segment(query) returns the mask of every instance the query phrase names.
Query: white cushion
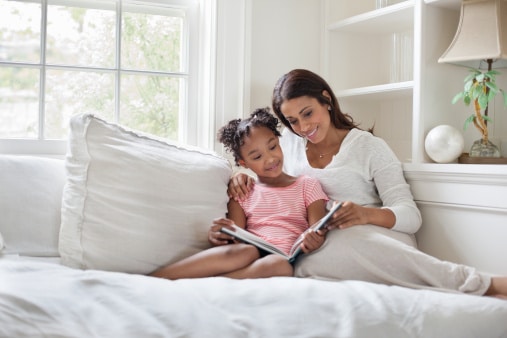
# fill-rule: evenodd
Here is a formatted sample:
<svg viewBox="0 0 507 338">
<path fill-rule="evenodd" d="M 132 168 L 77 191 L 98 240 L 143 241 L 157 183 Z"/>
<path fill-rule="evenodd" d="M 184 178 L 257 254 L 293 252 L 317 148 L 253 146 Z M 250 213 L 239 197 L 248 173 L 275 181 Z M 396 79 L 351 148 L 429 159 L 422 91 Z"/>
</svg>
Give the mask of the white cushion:
<svg viewBox="0 0 507 338">
<path fill-rule="evenodd" d="M 3 253 L 36 256 L 58 256 L 58 237 L 60 225 L 60 216 L 62 192 L 65 179 L 65 169 L 63 160 L 47 158 L 26 156 L 0 155 L 0 232 L 3 236 L 4 248 Z"/>
<path fill-rule="evenodd" d="M 160 266 L 183 258 L 209 247 L 207 233 L 213 219 L 225 216 L 228 199 L 226 191 L 231 171 L 230 163 L 224 158 L 204 149 L 180 145 L 148 135 L 132 131 L 118 125 L 107 122 L 88 114 L 75 116 L 71 121 L 71 129 L 66 166 L 68 179 L 64 190 L 62 206 L 62 222 L 59 245 L 62 263 L 72 267 L 147 274 Z"/>
</svg>

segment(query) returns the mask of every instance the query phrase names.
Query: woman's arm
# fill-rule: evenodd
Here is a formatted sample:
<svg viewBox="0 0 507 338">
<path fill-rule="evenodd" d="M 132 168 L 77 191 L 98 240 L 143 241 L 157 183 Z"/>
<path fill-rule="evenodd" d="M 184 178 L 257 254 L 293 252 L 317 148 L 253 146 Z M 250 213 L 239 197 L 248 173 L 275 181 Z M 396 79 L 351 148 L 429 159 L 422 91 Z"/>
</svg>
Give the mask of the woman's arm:
<svg viewBox="0 0 507 338">
<path fill-rule="evenodd" d="M 402 165 L 385 141 L 365 132 L 360 134 L 352 135 L 356 137 L 343 152 L 341 156 L 343 167 L 330 165 L 328 175 L 323 175 L 321 182 L 332 199 L 344 201 L 343 207 L 335 214 L 334 226 L 343 228 L 355 225 L 369 224 L 392 229 L 409 234 L 415 233 L 420 227 L 422 222 L 420 213 L 414 200 L 409 186 L 405 180 Z"/>
<path fill-rule="evenodd" d="M 419 210 L 414 200 L 409 184 L 405 181 L 402 165 L 396 158 L 391 162 L 377 167 L 373 178 L 380 197 L 383 203 L 383 207 L 376 212 L 376 214 L 382 213 L 386 214 L 391 212 L 394 218 L 391 229 L 409 234 L 413 234 L 418 231 L 422 223 L 422 218 Z M 396 155 L 392 154 L 393 158 Z"/>
</svg>

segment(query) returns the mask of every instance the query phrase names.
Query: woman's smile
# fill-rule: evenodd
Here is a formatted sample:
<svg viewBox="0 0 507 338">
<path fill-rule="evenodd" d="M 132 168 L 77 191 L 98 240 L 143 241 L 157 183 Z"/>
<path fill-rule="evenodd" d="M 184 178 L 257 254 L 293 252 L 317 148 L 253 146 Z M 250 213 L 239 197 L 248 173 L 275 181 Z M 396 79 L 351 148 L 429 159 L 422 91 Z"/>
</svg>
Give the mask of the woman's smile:
<svg viewBox="0 0 507 338">
<path fill-rule="evenodd" d="M 307 133 L 303 133 L 303 136 L 308 139 L 313 143 L 315 137 L 319 128 L 317 127 L 314 128 L 314 129 Z"/>
</svg>

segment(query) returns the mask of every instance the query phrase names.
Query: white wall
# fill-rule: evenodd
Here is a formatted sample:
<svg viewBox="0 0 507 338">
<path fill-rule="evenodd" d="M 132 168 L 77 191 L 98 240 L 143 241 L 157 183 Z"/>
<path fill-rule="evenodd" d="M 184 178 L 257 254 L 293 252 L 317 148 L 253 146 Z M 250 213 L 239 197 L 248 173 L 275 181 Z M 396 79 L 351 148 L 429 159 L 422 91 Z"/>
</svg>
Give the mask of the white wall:
<svg viewBox="0 0 507 338">
<path fill-rule="evenodd" d="M 248 0 L 249 4 L 248 20 L 250 25 L 247 29 L 249 34 L 250 46 L 249 59 L 247 63 L 248 70 L 247 77 L 247 87 L 248 98 L 246 114 L 258 107 L 270 106 L 273 86 L 279 77 L 293 68 L 306 68 L 316 72 L 320 72 L 321 42 L 321 0 Z"/>
<path fill-rule="evenodd" d="M 270 106 L 273 86 L 279 77 L 293 68 L 306 68 L 316 72 L 320 72 L 321 44 L 321 0 L 217 0 L 217 60 L 215 108 L 216 116 L 214 129 L 215 131 L 230 120 L 248 115 L 254 108 Z M 215 141 L 215 151 L 223 152 L 220 144 Z"/>
</svg>

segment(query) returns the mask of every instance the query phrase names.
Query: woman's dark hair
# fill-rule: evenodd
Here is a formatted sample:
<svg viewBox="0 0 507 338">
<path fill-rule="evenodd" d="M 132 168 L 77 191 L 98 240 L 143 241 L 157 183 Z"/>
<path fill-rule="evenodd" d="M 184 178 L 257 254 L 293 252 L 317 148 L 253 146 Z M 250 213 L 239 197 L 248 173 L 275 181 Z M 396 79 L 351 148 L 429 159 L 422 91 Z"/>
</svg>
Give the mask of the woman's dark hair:
<svg viewBox="0 0 507 338">
<path fill-rule="evenodd" d="M 308 70 L 302 69 L 294 69 L 281 77 L 276 84 L 273 91 L 272 101 L 272 105 L 274 112 L 284 125 L 295 133 L 291 125 L 281 112 L 281 105 L 288 100 L 304 96 L 313 97 L 321 104 L 330 106 L 329 110 L 331 122 L 336 128 L 349 130 L 357 127 L 351 116 L 342 112 L 336 97 L 328 83 L 320 76 Z M 330 97 L 330 99 L 322 94 L 325 90 Z"/>
<path fill-rule="evenodd" d="M 236 165 L 239 165 L 239 160 L 241 159 L 240 148 L 244 143 L 244 138 L 249 135 L 252 127 L 265 127 L 271 130 L 276 137 L 282 136 L 279 131 L 279 120 L 271 113 L 269 108 L 259 108 L 252 112 L 249 118 L 243 119 L 236 119 L 229 121 L 227 125 L 223 126 L 218 133 L 218 141 L 225 145 L 226 150 L 233 154 Z"/>
</svg>

